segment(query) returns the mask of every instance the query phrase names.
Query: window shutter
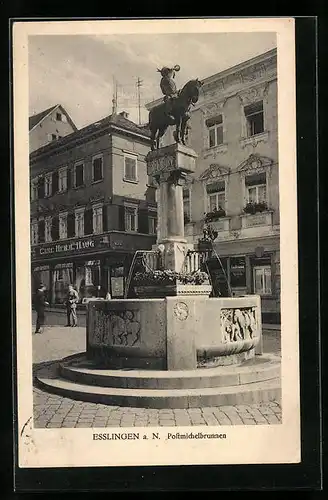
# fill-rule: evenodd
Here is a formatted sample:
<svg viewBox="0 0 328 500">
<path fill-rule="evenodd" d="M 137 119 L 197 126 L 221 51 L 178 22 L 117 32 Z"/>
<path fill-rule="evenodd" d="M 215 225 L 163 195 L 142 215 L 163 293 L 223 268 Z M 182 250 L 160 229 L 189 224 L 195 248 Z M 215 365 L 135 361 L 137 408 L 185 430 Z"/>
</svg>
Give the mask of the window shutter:
<svg viewBox="0 0 328 500">
<path fill-rule="evenodd" d="M 59 186 L 59 175 L 58 171 L 54 172 L 53 171 L 52 178 L 52 193 L 54 194 L 58 192 Z"/>
<path fill-rule="evenodd" d="M 44 177 L 40 178 L 39 177 L 38 184 L 38 197 L 39 199 L 43 199 L 45 195 L 45 181 Z"/>
<path fill-rule="evenodd" d="M 44 220 L 40 220 L 38 224 L 38 234 L 39 242 L 42 243 L 45 241 L 45 222 Z"/>
<path fill-rule="evenodd" d="M 118 207 L 118 227 L 120 231 L 125 231 L 125 207 L 122 205 Z"/>
<path fill-rule="evenodd" d="M 89 210 L 85 210 L 84 215 L 84 233 L 85 235 L 89 235 L 93 233 L 93 214 L 92 209 L 87 209 Z"/>
<path fill-rule="evenodd" d="M 107 205 L 104 205 L 102 211 L 102 216 L 103 232 L 104 232 L 108 231 L 107 218 L 108 214 L 107 213 Z"/>
<path fill-rule="evenodd" d="M 206 125 L 207 127 L 211 127 L 215 125 L 219 125 L 223 123 L 223 120 L 222 115 L 218 115 L 218 116 L 206 120 Z"/>
<path fill-rule="evenodd" d="M 75 214 L 73 213 L 69 213 L 67 217 L 67 237 L 70 238 L 75 236 Z"/>
<path fill-rule="evenodd" d="M 244 107 L 244 112 L 246 117 L 255 113 L 259 113 L 259 112 L 263 111 L 263 101 L 260 101 L 253 103 Z"/>
<path fill-rule="evenodd" d="M 141 233 L 147 234 L 149 233 L 148 216 L 148 210 L 146 209 L 139 209 L 138 214 L 138 232 Z"/>
<path fill-rule="evenodd" d="M 206 185 L 206 190 L 208 194 L 220 192 L 225 191 L 225 182 L 223 181 L 217 181 L 219 182 L 214 182 Z"/>
<path fill-rule="evenodd" d="M 59 238 L 59 220 L 58 216 L 54 216 L 52 220 L 51 234 L 52 238 L 53 241 L 57 241 Z"/>
<path fill-rule="evenodd" d="M 252 174 L 245 177 L 245 185 L 248 186 L 252 186 L 266 184 L 266 174 L 265 172 L 261 172 L 263 173 Z"/>
<path fill-rule="evenodd" d="M 72 185 L 72 173 L 71 169 L 67 169 L 67 188 L 68 190 L 71 189 Z"/>
</svg>

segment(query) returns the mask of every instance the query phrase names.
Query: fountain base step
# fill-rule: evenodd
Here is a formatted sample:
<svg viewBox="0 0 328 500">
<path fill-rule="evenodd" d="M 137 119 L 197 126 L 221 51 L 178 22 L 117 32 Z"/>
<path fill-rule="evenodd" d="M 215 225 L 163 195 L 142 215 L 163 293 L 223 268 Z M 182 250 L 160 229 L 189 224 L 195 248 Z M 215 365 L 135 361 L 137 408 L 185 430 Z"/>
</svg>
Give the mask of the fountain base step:
<svg viewBox="0 0 328 500">
<path fill-rule="evenodd" d="M 64 359 L 60 364 L 56 363 L 38 370 L 36 377 L 39 386 L 47 391 L 65 396 L 74 399 L 117 406 L 156 408 L 182 408 L 212 406 L 246 404 L 274 401 L 280 401 L 281 396 L 280 375 L 280 358 L 272 355 L 264 355 L 238 366 L 180 371 L 122 370 L 110 370 L 95 368 L 86 358 L 84 354 L 80 354 Z"/>
</svg>

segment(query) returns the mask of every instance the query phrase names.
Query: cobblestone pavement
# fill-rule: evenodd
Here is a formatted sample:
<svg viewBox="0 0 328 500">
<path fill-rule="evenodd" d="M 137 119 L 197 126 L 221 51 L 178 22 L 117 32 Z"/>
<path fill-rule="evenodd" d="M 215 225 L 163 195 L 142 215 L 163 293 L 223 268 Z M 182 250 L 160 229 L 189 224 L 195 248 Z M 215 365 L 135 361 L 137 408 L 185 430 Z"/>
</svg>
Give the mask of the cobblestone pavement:
<svg viewBox="0 0 328 500">
<path fill-rule="evenodd" d="M 187 426 L 201 426 L 236 425 L 277 424 L 281 423 L 281 407 L 275 402 L 260 404 L 228 406 L 181 409 L 153 409 L 122 407 L 76 401 L 56 395 L 52 395 L 35 388 L 34 393 L 34 428 L 89 428 L 116 427 Z"/>
<path fill-rule="evenodd" d="M 260 404 L 180 409 L 154 409 L 123 407 L 92 403 L 82 402 L 45 392 L 37 387 L 33 387 L 34 413 L 34 428 L 55 428 L 92 427 L 96 428 L 107 427 L 146 427 L 159 426 L 238 425 L 281 424 L 281 406 L 276 402 Z M 47 327 L 43 335 L 33 335 L 33 353 L 34 369 L 50 361 L 54 361 L 77 352 L 85 351 L 85 328 Z M 266 346 L 277 346 L 276 353 L 280 353 L 280 338 L 276 339 L 277 333 L 270 333 L 264 340 L 264 351 L 269 352 Z"/>
</svg>

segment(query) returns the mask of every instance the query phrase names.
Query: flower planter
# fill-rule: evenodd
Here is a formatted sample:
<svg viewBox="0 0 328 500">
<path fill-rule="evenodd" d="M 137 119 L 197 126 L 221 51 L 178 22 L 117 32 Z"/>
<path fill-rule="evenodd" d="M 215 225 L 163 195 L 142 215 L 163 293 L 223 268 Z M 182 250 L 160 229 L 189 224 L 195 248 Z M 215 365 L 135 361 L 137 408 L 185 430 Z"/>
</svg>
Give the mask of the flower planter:
<svg viewBox="0 0 328 500">
<path fill-rule="evenodd" d="M 203 284 L 199 285 L 191 284 L 183 284 L 177 283 L 175 284 L 148 285 L 138 286 L 134 287 L 135 294 L 139 298 L 163 298 L 167 296 L 175 296 L 200 295 L 204 296 L 209 297 L 212 291 L 212 286 L 209 284 Z"/>
</svg>

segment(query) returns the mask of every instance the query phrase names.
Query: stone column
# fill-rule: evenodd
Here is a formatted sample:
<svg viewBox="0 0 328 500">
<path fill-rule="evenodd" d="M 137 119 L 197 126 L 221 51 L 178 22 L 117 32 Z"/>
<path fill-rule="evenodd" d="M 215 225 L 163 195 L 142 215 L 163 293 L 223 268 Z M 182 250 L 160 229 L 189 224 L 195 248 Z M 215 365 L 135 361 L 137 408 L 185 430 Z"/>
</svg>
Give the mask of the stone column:
<svg viewBox="0 0 328 500">
<path fill-rule="evenodd" d="M 159 229 L 157 245 L 163 247 L 164 268 L 169 270 L 180 271 L 182 270 L 186 249 L 186 241 L 184 237 L 183 191 L 184 180 L 187 174 L 194 173 L 195 169 L 196 154 L 191 148 L 178 144 L 174 144 L 152 151 L 146 156 L 147 170 L 148 175 L 153 176 L 159 187 L 158 211 Z"/>
</svg>

